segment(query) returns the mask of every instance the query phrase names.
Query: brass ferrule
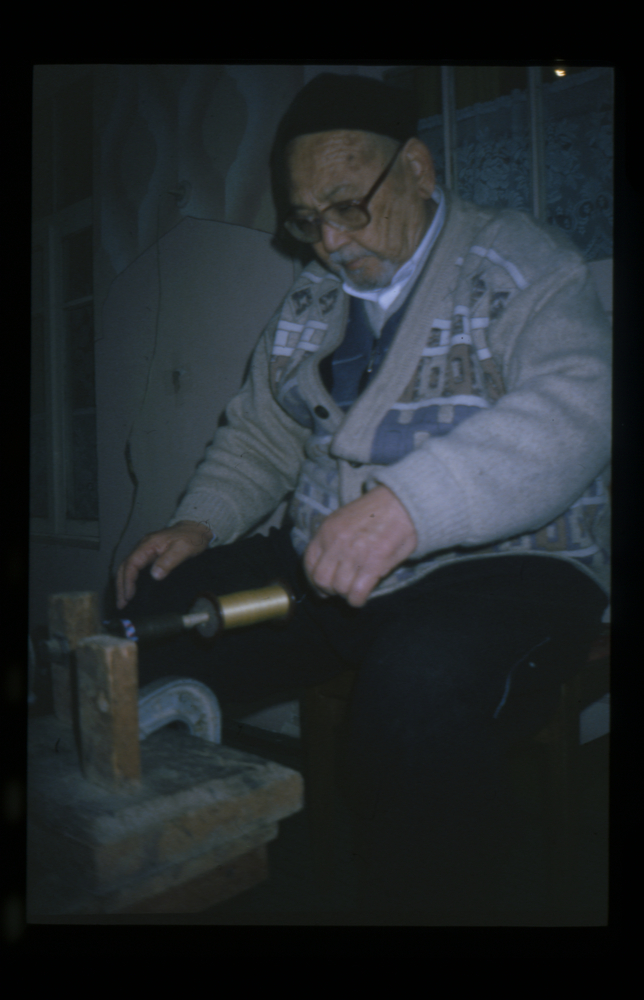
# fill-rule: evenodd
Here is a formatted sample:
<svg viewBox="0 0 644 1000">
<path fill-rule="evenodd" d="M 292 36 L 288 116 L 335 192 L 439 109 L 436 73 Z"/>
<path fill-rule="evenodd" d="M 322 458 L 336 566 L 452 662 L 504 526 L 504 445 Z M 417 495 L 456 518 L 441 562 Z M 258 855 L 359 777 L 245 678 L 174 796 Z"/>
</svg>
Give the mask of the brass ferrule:
<svg viewBox="0 0 644 1000">
<path fill-rule="evenodd" d="M 292 612 L 293 597 L 282 584 L 276 583 L 267 587 L 254 590 L 243 591 L 219 597 L 217 601 L 223 627 L 229 629 L 273 619 L 280 619 L 287 618 Z"/>
</svg>

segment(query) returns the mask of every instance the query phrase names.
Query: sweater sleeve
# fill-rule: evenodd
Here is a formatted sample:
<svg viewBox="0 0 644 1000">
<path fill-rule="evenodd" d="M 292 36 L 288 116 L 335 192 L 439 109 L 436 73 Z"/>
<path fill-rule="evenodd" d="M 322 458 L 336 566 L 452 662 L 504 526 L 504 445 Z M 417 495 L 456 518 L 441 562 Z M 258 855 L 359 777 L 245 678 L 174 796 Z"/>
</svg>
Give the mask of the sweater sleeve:
<svg viewBox="0 0 644 1000">
<path fill-rule="evenodd" d="M 222 544 L 234 541 L 268 516 L 295 486 L 303 458 L 304 443 L 311 432 L 299 426 L 276 402 L 269 386 L 269 366 L 271 346 L 278 316 L 276 315 L 265 331 L 253 355 L 248 376 L 242 388 L 226 408 L 227 425 L 218 429 L 168 526 L 180 520 L 192 520 L 206 523 L 215 536 L 213 543 Z"/>
<path fill-rule="evenodd" d="M 388 486 L 406 508 L 417 530 L 418 544 L 413 559 L 443 550 L 492 544 L 543 528 L 567 509 L 607 465 L 610 457 L 610 329 L 586 266 L 581 261 L 563 273 L 557 269 L 514 298 L 489 345 L 500 363 L 507 392 L 492 408 L 482 409 L 444 437 L 432 438 L 394 465 L 377 470 L 374 480 Z"/>
</svg>

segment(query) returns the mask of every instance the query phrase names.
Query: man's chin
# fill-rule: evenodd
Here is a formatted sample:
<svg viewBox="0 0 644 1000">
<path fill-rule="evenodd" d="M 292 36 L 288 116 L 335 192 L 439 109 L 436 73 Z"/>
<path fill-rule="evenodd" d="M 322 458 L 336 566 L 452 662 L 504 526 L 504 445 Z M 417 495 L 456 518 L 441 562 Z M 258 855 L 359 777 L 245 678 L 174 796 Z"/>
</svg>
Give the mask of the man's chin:
<svg viewBox="0 0 644 1000">
<path fill-rule="evenodd" d="M 391 278 L 386 267 L 379 266 L 374 268 L 372 262 L 374 258 L 367 258 L 353 269 L 343 266 L 338 266 L 338 272 L 345 282 L 362 291 L 371 291 L 384 288 L 390 283 Z"/>
</svg>

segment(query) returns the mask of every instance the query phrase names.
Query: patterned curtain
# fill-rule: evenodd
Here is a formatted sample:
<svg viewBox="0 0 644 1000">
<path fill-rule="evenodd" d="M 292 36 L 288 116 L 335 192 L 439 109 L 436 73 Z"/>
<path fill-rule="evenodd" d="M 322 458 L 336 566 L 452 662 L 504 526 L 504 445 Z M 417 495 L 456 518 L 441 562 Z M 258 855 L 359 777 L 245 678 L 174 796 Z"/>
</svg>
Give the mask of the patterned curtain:
<svg viewBox="0 0 644 1000">
<path fill-rule="evenodd" d="M 613 71 L 609 69 L 591 69 L 584 73 L 562 78 L 543 88 L 546 178 L 548 221 L 566 230 L 589 261 L 613 256 Z"/>
<path fill-rule="evenodd" d="M 564 229 L 589 261 L 613 256 L 613 71 L 609 68 L 592 68 L 542 85 L 544 119 L 547 221 Z M 517 90 L 508 95 L 456 111 L 458 182 L 458 193 L 462 198 L 484 205 L 532 211 L 529 101 L 527 90 Z M 427 143 L 434 157 L 439 185 L 444 183 L 444 143 L 442 114 L 419 121 L 419 136 Z"/>
</svg>

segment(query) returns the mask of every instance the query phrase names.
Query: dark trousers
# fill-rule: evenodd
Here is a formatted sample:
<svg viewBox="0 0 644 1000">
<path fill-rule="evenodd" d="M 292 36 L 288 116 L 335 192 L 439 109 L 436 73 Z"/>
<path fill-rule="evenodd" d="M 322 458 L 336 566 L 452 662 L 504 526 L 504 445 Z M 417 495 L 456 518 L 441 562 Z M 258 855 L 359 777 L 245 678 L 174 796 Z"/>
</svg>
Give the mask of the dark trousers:
<svg viewBox="0 0 644 1000">
<path fill-rule="evenodd" d="M 268 584 L 278 577 L 290 582 L 298 601 L 294 618 L 286 624 L 264 624 L 219 634 L 209 646 L 189 635 L 140 647 L 140 685 L 169 674 L 191 676 L 211 686 L 223 706 L 286 700 L 350 667 L 360 668 L 350 708 L 342 770 L 343 786 L 355 817 L 356 839 L 355 859 L 362 879 L 364 906 L 381 912 L 424 911 L 455 913 L 484 909 L 494 891 L 494 877 L 519 830 L 508 775 L 507 750 L 516 739 L 539 732 L 555 710 L 561 684 L 583 666 L 607 602 L 604 592 L 581 570 L 563 561 L 537 555 L 484 558 L 445 566 L 408 588 L 353 610 L 341 598 L 319 599 L 309 589 L 285 528 L 209 551 L 177 568 L 165 581 L 155 582 L 145 570 L 126 612 L 131 618 L 168 611 L 186 612 L 202 590 L 223 594 Z"/>
</svg>

